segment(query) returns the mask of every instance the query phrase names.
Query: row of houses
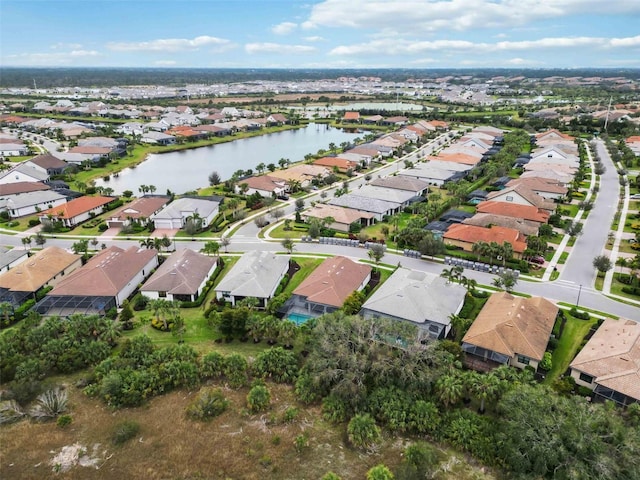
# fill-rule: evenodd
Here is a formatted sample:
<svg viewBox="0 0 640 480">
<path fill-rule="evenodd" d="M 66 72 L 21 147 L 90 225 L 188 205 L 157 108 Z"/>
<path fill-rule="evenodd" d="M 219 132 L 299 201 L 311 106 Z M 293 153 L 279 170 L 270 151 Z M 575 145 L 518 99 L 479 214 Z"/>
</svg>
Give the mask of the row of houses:
<svg viewBox="0 0 640 480">
<path fill-rule="evenodd" d="M 487 371 L 504 364 L 523 369 L 529 367 L 537 371 L 546 351 L 556 322 L 561 322 L 558 307 L 548 300 L 540 297 L 518 297 L 506 292 L 498 292 L 491 295 L 462 340 L 466 366 L 481 371 Z M 625 319 L 605 319 L 570 364 L 568 374 L 574 379 L 576 384 L 593 390 L 595 398 L 603 400 L 612 400 L 621 405 L 640 402 L 640 323 Z"/>
</svg>

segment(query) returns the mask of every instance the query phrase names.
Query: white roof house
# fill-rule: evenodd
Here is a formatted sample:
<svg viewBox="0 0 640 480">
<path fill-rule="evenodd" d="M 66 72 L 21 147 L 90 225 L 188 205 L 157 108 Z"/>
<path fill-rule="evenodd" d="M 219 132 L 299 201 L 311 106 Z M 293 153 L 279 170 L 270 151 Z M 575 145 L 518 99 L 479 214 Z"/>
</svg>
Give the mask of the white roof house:
<svg viewBox="0 0 640 480">
<path fill-rule="evenodd" d="M 184 197 L 175 200 L 166 206 L 152 218 L 156 229 L 179 229 L 184 227 L 189 217 L 196 215 L 201 219 L 203 228 L 208 226 L 218 213 L 220 203 L 212 200 Z"/>
</svg>

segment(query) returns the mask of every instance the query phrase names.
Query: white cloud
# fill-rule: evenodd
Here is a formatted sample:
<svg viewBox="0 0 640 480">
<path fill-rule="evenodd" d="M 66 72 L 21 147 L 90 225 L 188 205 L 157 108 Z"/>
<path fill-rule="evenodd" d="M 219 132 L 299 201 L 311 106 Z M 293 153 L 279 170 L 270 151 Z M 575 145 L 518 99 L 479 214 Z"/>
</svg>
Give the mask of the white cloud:
<svg viewBox="0 0 640 480">
<path fill-rule="evenodd" d="M 306 24 L 317 27 L 346 27 L 368 30 L 392 27 L 399 33 L 412 33 L 416 34 L 442 30 L 468 30 L 476 28 L 501 27 L 508 28 L 536 23 L 541 20 L 562 18 L 570 15 L 583 13 L 608 15 L 617 13 L 634 14 L 640 13 L 640 2 L 635 1 L 619 2 L 603 2 L 599 0 L 358 0 L 326 0 L 313 6 Z"/>
<path fill-rule="evenodd" d="M 50 46 L 50 48 L 54 50 L 65 49 L 77 50 L 82 49 L 82 45 L 81 44 L 71 43 L 64 43 L 60 42 Z"/>
<path fill-rule="evenodd" d="M 502 41 L 494 43 L 483 42 L 479 43 L 463 40 L 410 41 L 405 39 L 398 39 L 393 42 L 386 40 L 376 39 L 366 43 L 337 46 L 328 53 L 333 56 L 378 55 L 414 55 L 427 52 L 481 54 L 488 54 L 499 51 L 523 51 L 577 49 L 583 49 L 587 48 L 598 49 L 631 48 L 640 46 L 640 36 L 635 37 L 609 39 L 598 37 L 567 37 L 545 38 L 534 40 L 512 41 Z"/>
<path fill-rule="evenodd" d="M 271 30 L 274 34 L 281 35 L 285 35 L 290 33 L 296 29 L 297 28 L 297 24 L 296 23 L 288 22 L 284 22 L 277 25 L 273 26 Z"/>
<path fill-rule="evenodd" d="M 28 53 L 12 55 L 7 55 L 2 61 L 12 65 L 39 66 L 51 66 L 72 65 L 79 61 L 82 62 L 89 58 L 97 58 L 101 56 L 99 52 L 92 50 L 74 50 L 66 52 Z"/>
<path fill-rule="evenodd" d="M 205 47 L 224 47 L 230 44 L 229 40 L 208 36 L 199 36 L 192 39 L 158 39 L 150 41 L 140 42 L 111 42 L 107 44 L 107 48 L 116 51 L 159 51 L 168 52 L 189 51 L 198 50 Z"/>
<path fill-rule="evenodd" d="M 288 45 L 272 43 L 250 43 L 245 45 L 245 51 L 250 54 L 271 53 L 276 53 L 284 55 L 291 54 L 303 54 L 315 52 L 316 48 L 311 46 L 297 45 Z"/>
<path fill-rule="evenodd" d="M 322 42 L 326 40 L 323 37 L 319 36 L 308 36 L 310 37 L 305 37 L 304 40 L 310 42 Z"/>
</svg>

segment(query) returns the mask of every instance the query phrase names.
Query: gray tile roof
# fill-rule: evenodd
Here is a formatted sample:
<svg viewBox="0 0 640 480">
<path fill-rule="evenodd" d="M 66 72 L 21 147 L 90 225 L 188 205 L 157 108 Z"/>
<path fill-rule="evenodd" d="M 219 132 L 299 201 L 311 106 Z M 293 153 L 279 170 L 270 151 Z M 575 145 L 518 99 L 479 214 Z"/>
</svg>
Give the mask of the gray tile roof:
<svg viewBox="0 0 640 480">
<path fill-rule="evenodd" d="M 219 203 L 209 200 L 189 198 L 178 198 L 164 208 L 154 216 L 154 219 L 172 219 L 181 218 L 194 212 L 197 212 L 201 217 L 206 218 L 214 211 L 219 208 Z"/>
<path fill-rule="evenodd" d="M 331 199 L 328 203 L 331 205 L 335 205 L 378 214 L 385 214 L 390 211 L 395 209 L 398 207 L 398 203 L 364 197 L 358 196 L 354 194 L 349 194 Z"/>
<path fill-rule="evenodd" d="M 415 193 L 407 190 L 402 190 L 394 189 L 372 185 L 365 185 L 363 187 L 353 191 L 353 195 L 374 199 L 382 200 L 399 204 L 403 204 L 409 202 L 415 195 Z"/>
<path fill-rule="evenodd" d="M 450 324 L 449 316 L 457 312 L 463 301 L 467 290 L 459 284 L 447 283 L 446 279 L 430 273 L 415 271 L 399 267 L 374 293 L 363 305 L 363 310 L 393 317 L 400 318 L 419 324 L 429 321 L 446 325 Z"/>
<path fill-rule="evenodd" d="M 4 269 L 9 265 L 22 257 L 26 257 L 29 253 L 25 250 L 15 248 L 11 249 L 7 249 L 6 247 L 0 247 L 0 270 Z"/>
<path fill-rule="evenodd" d="M 48 202 L 52 202 L 66 198 L 66 197 L 53 190 L 45 190 L 41 191 L 37 191 L 19 194 L 11 196 L 7 201 L 7 209 L 17 209 L 34 205 L 42 204 Z"/>
<path fill-rule="evenodd" d="M 393 189 L 412 191 L 417 192 L 428 188 L 428 183 L 418 179 L 404 176 L 389 176 L 386 177 L 375 179 L 370 182 L 371 185 Z"/>
<path fill-rule="evenodd" d="M 289 260 L 288 256 L 278 255 L 270 252 L 252 251 L 243 255 L 240 259 L 225 276 L 215 289 L 218 292 L 229 292 L 233 296 L 264 298 L 268 298 L 272 295 L 288 268 Z"/>
</svg>

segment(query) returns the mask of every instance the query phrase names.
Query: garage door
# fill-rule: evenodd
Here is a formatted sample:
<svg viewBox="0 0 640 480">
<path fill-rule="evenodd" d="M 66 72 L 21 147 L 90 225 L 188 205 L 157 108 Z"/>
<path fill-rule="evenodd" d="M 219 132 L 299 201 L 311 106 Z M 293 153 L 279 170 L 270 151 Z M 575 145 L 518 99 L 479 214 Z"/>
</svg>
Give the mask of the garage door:
<svg viewBox="0 0 640 480">
<path fill-rule="evenodd" d="M 156 229 L 177 229 L 181 228 L 181 221 L 178 219 L 155 219 L 154 224 Z"/>
</svg>

